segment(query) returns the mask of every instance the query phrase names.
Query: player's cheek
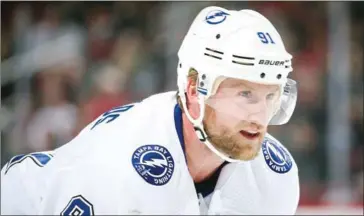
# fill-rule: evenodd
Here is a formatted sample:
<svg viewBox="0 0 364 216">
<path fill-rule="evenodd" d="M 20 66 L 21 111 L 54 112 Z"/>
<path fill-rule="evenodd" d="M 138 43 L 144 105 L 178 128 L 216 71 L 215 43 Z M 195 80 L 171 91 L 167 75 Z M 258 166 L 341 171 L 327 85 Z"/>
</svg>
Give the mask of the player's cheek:
<svg viewBox="0 0 364 216">
<path fill-rule="evenodd" d="M 240 120 L 234 115 L 232 115 L 228 113 L 224 112 L 225 113 L 217 113 L 215 119 L 217 120 L 215 122 L 217 126 L 221 125 L 222 126 L 231 130 L 232 130 L 237 127 L 238 124 L 239 126 Z"/>
</svg>

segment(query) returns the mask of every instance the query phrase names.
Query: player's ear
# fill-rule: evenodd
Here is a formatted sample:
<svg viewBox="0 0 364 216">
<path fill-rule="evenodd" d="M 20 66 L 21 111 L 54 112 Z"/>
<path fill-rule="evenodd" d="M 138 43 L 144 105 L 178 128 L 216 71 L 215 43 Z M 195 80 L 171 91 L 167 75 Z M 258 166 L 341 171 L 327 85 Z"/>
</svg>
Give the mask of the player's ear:
<svg viewBox="0 0 364 216">
<path fill-rule="evenodd" d="M 187 82 L 186 95 L 187 105 L 187 109 L 188 109 L 191 116 L 191 117 L 196 118 L 199 116 L 199 110 L 198 95 L 196 83 L 197 75 L 195 76 L 191 75 L 193 76 L 189 76 Z"/>
<path fill-rule="evenodd" d="M 198 100 L 197 94 L 196 81 L 194 78 L 190 77 L 189 77 L 187 81 L 187 87 L 186 91 L 187 99 L 187 103 L 188 105 L 197 104 Z"/>
</svg>

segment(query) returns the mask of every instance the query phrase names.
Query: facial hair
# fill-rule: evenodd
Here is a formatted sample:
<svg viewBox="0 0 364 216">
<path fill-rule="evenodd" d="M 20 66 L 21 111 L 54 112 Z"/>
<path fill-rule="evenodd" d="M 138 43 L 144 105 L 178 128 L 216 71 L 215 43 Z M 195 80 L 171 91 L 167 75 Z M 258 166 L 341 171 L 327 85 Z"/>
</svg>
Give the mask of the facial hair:
<svg viewBox="0 0 364 216">
<path fill-rule="evenodd" d="M 210 142 L 215 148 L 229 157 L 233 159 L 239 160 L 246 161 L 252 160 L 257 157 L 261 148 L 262 142 L 264 138 L 264 134 L 260 134 L 257 144 L 256 142 L 253 143 L 243 139 L 242 135 L 239 134 L 238 130 L 234 131 L 226 126 L 216 123 L 216 111 L 210 107 L 206 105 L 206 109 L 205 118 L 203 124 L 204 128 Z M 240 125 L 246 124 L 247 123 L 241 122 Z M 240 126 L 236 128 L 241 128 Z"/>
</svg>

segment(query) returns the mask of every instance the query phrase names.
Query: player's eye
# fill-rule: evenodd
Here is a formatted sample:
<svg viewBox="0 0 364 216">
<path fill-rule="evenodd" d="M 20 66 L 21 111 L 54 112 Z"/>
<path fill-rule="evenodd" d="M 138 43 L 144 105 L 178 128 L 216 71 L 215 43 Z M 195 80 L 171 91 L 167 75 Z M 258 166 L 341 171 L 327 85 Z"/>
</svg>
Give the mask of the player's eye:
<svg viewBox="0 0 364 216">
<path fill-rule="evenodd" d="M 251 91 L 241 91 L 240 93 L 239 91 L 239 96 L 241 96 L 247 98 L 251 98 L 252 96 L 252 95 Z"/>
<path fill-rule="evenodd" d="M 275 93 L 271 93 L 266 96 L 267 100 L 271 100 L 275 97 Z"/>
</svg>

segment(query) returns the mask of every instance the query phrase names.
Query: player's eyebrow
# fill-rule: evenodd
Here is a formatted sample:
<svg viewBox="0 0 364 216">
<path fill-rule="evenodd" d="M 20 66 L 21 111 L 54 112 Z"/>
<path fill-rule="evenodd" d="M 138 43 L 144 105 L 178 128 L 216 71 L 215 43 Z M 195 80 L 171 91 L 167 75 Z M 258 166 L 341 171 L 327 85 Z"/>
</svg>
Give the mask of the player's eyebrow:
<svg viewBox="0 0 364 216">
<path fill-rule="evenodd" d="M 244 87 L 250 90 L 254 90 L 255 89 L 242 82 L 234 81 L 233 82 L 230 86 L 231 87 Z"/>
<path fill-rule="evenodd" d="M 267 87 L 267 90 L 270 92 L 275 92 L 280 90 L 279 86 L 275 86 L 273 87 Z"/>
<path fill-rule="evenodd" d="M 230 86 L 235 87 L 243 87 L 249 90 L 255 90 L 258 89 L 251 86 L 247 83 L 241 82 L 235 82 Z M 271 93 L 274 92 L 278 91 L 279 90 L 279 86 L 267 86 L 263 85 L 262 87 L 264 88 Z"/>
<path fill-rule="evenodd" d="M 253 86 L 248 82 L 242 82 L 241 80 L 237 80 L 229 78 L 229 79 L 225 80 L 228 81 L 224 83 L 219 87 L 230 88 L 242 88 L 242 90 L 246 90 L 255 91 L 260 88 L 263 88 L 270 93 L 274 92 L 279 91 L 280 87 L 277 85 L 263 85 L 263 84 L 259 86 Z"/>
</svg>

